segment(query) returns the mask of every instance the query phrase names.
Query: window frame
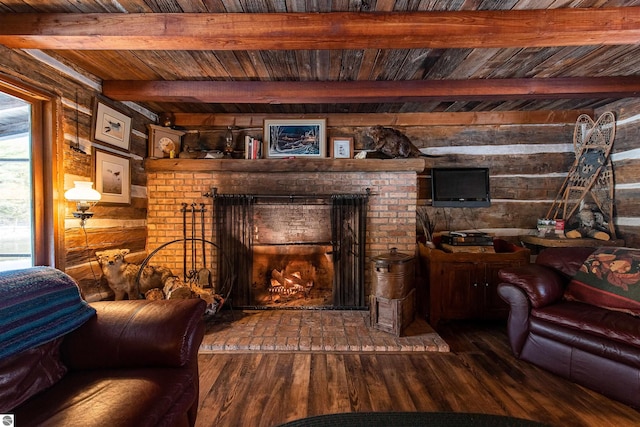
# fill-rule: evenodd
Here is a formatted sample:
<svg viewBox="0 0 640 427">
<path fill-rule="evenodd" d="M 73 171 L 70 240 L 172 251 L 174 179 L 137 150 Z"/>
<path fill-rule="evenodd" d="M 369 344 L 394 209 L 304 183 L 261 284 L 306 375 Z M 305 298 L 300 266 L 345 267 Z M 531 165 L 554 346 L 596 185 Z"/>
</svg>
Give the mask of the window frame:
<svg viewBox="0 0 640 427">
<path fill-rule="evenodd" d="M 31 156 L 33 239 L 33 265 L 44 265 L 64 269 L 65 265 L 64 249 L 64 234 L 60 231 L 64 229 L 64 204 L 60 202 L 61 192 L 56 190 L 63 188 L 63 170 L 62 166 L 63 148 L 62 118 L 59 113 L 61 106 L 60 98 L 27 85 L 0 74 L 0 91 L 23 100 L 31 105 Z"/>
</svg>

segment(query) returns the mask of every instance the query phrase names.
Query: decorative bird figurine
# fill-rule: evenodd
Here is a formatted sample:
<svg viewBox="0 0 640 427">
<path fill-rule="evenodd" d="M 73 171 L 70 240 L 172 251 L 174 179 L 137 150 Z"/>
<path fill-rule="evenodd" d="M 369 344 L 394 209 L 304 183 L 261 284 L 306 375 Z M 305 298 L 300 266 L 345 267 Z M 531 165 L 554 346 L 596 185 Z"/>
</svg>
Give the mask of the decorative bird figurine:
<svg viewBox="0 0 640 427">
<path fill-rule="evenodd" d="M 406 135 L 395 129 L 378 125 L 370 128 L 364 133 L 374 141 L 374 149 L 392 158 L 427 157 L 437 157 L 422 153 L 409 139 Z"/>
</svg>

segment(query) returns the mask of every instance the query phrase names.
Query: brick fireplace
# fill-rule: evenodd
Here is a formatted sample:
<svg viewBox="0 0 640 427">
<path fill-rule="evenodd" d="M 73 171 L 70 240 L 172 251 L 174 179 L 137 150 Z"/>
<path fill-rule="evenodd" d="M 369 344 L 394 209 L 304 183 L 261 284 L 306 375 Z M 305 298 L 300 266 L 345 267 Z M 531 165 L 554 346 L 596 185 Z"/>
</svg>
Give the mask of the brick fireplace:
<svg viewBox="0 0 640 427">
<path fill-rule="evenodd" d="M 164 159 L 146 161 L 148 194 L 147 249 L 148 254 L 168 241 L 180 239 L 192 229 L 190 223 L 185 227 L 180 209 L 183 203 L 205 205 L 207 212 L 202 230 L 206 238 L 215 241 L 214 209 L 212 197 L 205 196 L 214 188 L 221 194 L 290 195 L 364 194 L 369 188 L 370 194 L 366 208 L 365 265 L 364 290 L 365 296 L 370 295 L 371 279 L 370 259 L 394 247 L 403 252 L 413 253 L 415 249 L 415 216 L 417 193 L 417 173 L 425 167 L 421 159 L 383 160 L 280 159 L 276 160 L 176 160 Z M 290 204 L 287 215 L 280 212 L 270 204 L 259 205 L 255 213 L 252 232 L 255 241 L 253 259 L 264 264 L 268 258 L 286 259 L 292 251 L 312 260 L 313 268 L 293 265 L 283 273 L 290 274 L 301 268 L 306 276 L 312 275 L 316 289 L 315 298 L 324 299 L 329 287 L 326 276 L 332 276 L 330 223 L 330 211 L 325 204 L 298 203 Z M 182 272 L 185 258 L 200 257 L 197 251 L 185 251 L 177 245 L 164 248 L 153 257 L 152 263 L 167 266 L 178 275 Z M 214 278 L 218 269 L 215 254 L 209 254 L 206 258 Z M 256 276 L 270 274 L 269 266 L 252 270 L 252 281 L 256 281 Z M 300 280 L 301 287 L 308 282 L 306 278 Z M 281 223 L 281 228 L 274 227 L 273 223 Z M 187 265 L 195 261 L 187 258 Z M 261 295 L 267 299 L 275 295 Z"/>
</svg>

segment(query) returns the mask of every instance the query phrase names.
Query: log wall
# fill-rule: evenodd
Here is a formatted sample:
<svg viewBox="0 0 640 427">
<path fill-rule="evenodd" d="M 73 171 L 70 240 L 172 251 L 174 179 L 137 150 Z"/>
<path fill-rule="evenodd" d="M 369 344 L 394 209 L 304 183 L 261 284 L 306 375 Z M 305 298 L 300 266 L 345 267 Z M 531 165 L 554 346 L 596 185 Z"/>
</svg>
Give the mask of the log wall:
<svg viewBox="0 0 640 427">
<path fill-rule="evenodd" d="M 375 124 L 391 125 L 407 134 L 415 144 L 429 154 L 440 156 L 426 159 L 426 170 L 418 177 L 418 206 L 423 206 L 436 224 L 436 230 L 481 230 L 513 239 L 534 229 L 537 218 L 545 216 L 563 182 L 564 178 L 574 159 L 572 140 L 575 117 L 567 115 L 565 120 L 546 121 L 543 115 L 532 113 L 527 120 L 507 122 L 484 121 L 462 114 L 458 117 L 450 113 L 446 121 L 436 123 L 417 119 L 410 114 L 380 115 Z M 65 204 L 64 244 L 65 262 L 61 267 L 81 282 L 82 286 L 91 293 L 99 289 L 94 275 L 100 276 L 97 263 L 87 261 L 94 258 L 95 251 L 112 248 L 128 248 L 133 252 L 132 260 L 141 259 L 146 255 L 147 227 L 147 176 L 143 162 L 147 152 L 147 124 L 153 121 L 154 115 L 129 105 L 108 101 L 112 105 L 124 111 L 133 118 L 130 151 L 121 153 L 130 158 L 132 171 L 132 203 L 127 206 L 111 206 L 99 203 L 94 209 L 95 215 L 87 224 L 86 235 L 71 214 L 75 207 L 71 203 Z M 92 116 L 96 97 L 100 92 L 100 83 L 92 76 L 59 62 L 58 58 L 45 54 L 45 60 L 33 58 L 39 51 L 10 50 L 0 46 L 0 73 L 34 87 L 57 94 L 63 107 L 64 157 L 64 188 L 57 189 L 60 193 L 74 185 L 73 180 L 92 180 L 93 164 L 91 147 L 114 150 L 91 139 Z M 610 104 L 595 112 L 596 117 L 606 110 L 616 113 L 618 127 L 612 156 L 616 181 L 616 226 L 620 236 L 629 246 L 640 247 L 640 171 L 639 149 L 640 133 L 640 100 L 626 99 Z M 491 171 L 492 206 L 487 208 L 433 208 L 429 206 L 429 168 L 438 166 L 466 166 L 489 167 Z M 373 124 L 361 115 L 350 116 L 338 115 L 328 118 L 327 136 L 354 136 L 355 149 L 370 149 L 370 142 L 364 134 L 366 127 Z M 221 148 L 227 124 L 223 119 L 212 126 L 211 122 L 190 128 L 184 143 L 205 145 L 196 148 Z M 238 147 L 245 133 L 261 137 L 260 121 L 246 117 L 233 123 L 248 123 L 234 131 Z M 74 152 L 71 148 L 77 141 L 87 154 Z M 514 112 L 501 112 L 507 117 L 514 117 Z M 525 112 L 515 116 L 526 117 Z"/>
<path fill-rule="evenodd" d="M 607 111 L 613 112 L 616 118 L 617 128 L 611 156 L 614 171 L 615 189 L 615 223 L 619 238 L 624 239 L 627 246 L 634 247 L 640 247 L 640 99 L 625 99 L 605 106 L 595 112 L 599 115 Z"/>
<path fill-rule="evenodd" d="M 86 232 L 79 227 L 79 221 L 71 216 L 76 204 L 61 201 L 65 204 L 64 237 L 62 251 L 64 251 L 63 264 L 58 266 L 77 279 L 89 298 L 94 294 L 106 295 L 104 285 L 99 284 L 101 273 L 94 252 L 111 248 L 130 248 L 133 254 L 130 259 L 135 260 L 144 255 L 146 236 L 146 175 L 143 169 L 143 161 L 147 151 L 146 125 L 151 121 L 149 117 L 120 103 L 105 100 L 109 105 L 122 111 L 133 118 L 130 148 L 128 152 L 116 149 L 92 140 L 92 113 L 95 107 L 96 98 L 100 93 L 100 82 L 92 76 L 81 72 L 40 51 L 25 52 L 16 50 L 10 50 L 0 45 L 0 73 L 24 84 L 56 95 L 61 105 L 64 146 L 63 164 L 64 188 L 54 189 L 59 194 L 72 187 L 75 180 L 92 181 L 94 167 L 92 149 L 96 148 L 124 155 L 130 159 L 131 166 L 132 202 L 127 206 L 110 206 L 100 203 L 92 209 L 95 216 L 86 222 Z M 78 143 L 85 153 L 76 152 L 70 148 Z"/>
</svg>

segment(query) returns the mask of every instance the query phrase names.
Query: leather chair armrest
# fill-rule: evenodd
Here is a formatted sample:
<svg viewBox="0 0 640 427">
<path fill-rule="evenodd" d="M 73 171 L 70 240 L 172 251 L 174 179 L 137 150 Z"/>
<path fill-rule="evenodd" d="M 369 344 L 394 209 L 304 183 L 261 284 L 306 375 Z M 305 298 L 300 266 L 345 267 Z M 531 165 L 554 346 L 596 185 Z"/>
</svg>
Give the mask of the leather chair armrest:
<svg viewBox="0 0 640 427">
<path fill-rule="evenodd" d="M 500 297 L 510 305 L 509 317 L 507 324 L 507 332 L 512 350 L 517 358 L 520 354 L 529 332 L 529 319 L 530 307 L 529 300 L 524 290 L 514 285 L 505 283 L 498 284 L 498 293 Z"/>
<path fill-rule="evenodd" d="M 76 330 L 65 336 L 62 346 L 63 362 L 71 369 L 122 368 L 149 367 L 182 367 L 197 359 L 197 353 L 204 334 L 204 315 L 206 304 L 202 299 L 188 299 L 186 300 L 170 300 L 148 301 L 144 300 L 122 301 L 107 301 L 91 303 L 97 312 L 95 316 Z"/>
<path fill-rule="evenodd" d="M 560 300 L 562 298 L 567 281 L 560 273 L 542 265 L 534 264 L 530 264 L 519 267 L 505 268 L 500 270 L 498 275 L 503 282 L 517 286 L 525 292 L 529 300 L 532 307 L 539 308 Z"/>
</svg>

